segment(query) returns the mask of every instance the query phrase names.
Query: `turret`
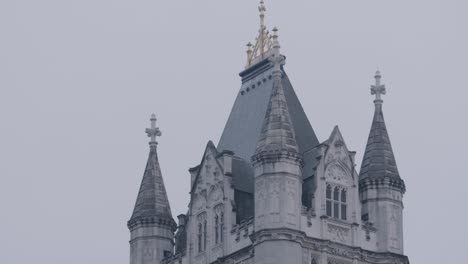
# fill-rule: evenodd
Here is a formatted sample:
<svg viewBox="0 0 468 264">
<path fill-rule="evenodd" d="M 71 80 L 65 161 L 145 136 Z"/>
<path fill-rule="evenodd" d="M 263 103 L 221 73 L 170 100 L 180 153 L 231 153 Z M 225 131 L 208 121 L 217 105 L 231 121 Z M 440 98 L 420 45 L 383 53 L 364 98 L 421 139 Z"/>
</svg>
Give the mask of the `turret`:
<svg viewBox="0 0 468 264">
<path fill-rule="evenodd" d="M 254 168 L 255 188 L 255 233 L 253 237 L 255 248 L 255 263 L 260 264 L 264 263 L 273 264 L 287 263 L 296 264 L 302 263 L 302 248 L 298 241 L 285 238 L 292 233 L 300 229 L 302 183 L 302 170 L 303 160 L 299 150 L 286 99 L 282 82 L 283 73 L 281 69 L 285 59 L 280 53 L 280 46 L 278 40 L 277 31 L 275 28 L 272 46 L 272 55 L 268 58 L 275 64 L 272 75 L 273 81 L 273 86 L 268 106 L 255 152 L 252 158 Z"/>
<path fill-rule="evenodd" d="M 160 129 L 156 127 L 156 118 L 154 113 L 151 118 L 151 128 L 146 129 L 146 132 L 151 139 L 149 156 L 137 198 L 133 213 L 127 224 L 131 234 L 130 245 L 130 264 L 159 264 L 162 259 L 174 253 L 174 235 L 177 225 L 173 219 L 158 159 L 156 137 L 161 135 Z"/>
<path fill-rule="evenodd" d="M 400 177 L 384 119 L 382 108 L 383 102 L 381 96 L 386 94 L 386 88 L 381 82 L 381 75 L 378 70 L 375 76 L 375 85 L 371 85 L 371 94 L 377 96 L 374 101 L 375 107 L 375 112 L 363 160 L 359 176 L 359 181 L 360 197 L 362 205 L 362 220 L 373 226 L 377 229 L 377 247 L 379 252 L 390 252 L 403 254 L 403 221 L 402 216 L 403 204 L 402 199 L 405 192 L 405 186 L 404 182 Z"/>
</svg>

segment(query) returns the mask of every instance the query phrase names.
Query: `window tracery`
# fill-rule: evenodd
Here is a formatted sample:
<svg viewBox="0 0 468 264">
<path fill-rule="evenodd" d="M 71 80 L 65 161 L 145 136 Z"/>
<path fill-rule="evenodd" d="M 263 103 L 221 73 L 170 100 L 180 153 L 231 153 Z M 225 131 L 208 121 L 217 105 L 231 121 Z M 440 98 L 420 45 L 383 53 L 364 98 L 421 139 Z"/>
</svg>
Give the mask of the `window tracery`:
<svg viewBox="0 0 468 264">
<path fill-rule="evenodd" d="M 347 220 L 347 192 L 346 188 L 338 186 L 333 186 L 330 184 L 326 184 L 326 216 L 335 218 L 343 220 Z"/>
</svg>

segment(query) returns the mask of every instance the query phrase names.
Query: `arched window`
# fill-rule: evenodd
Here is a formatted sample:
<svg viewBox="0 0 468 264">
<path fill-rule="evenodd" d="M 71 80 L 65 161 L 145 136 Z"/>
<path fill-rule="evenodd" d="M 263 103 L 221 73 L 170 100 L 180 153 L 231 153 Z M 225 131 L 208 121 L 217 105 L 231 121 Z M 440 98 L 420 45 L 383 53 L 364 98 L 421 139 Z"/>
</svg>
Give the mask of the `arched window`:
<svg viewBox="0 0 468 264">
<path fill-rule="evenodd" d="M 326 213 L 328 217 L 332 217 L 332 189 L 330 185 L 327 185 L 326 190 Z"/>
<path fill-rule="evenodd" d="M 198 239 L 198 252 L 202 252 L 203 251 L 202 244 L 202 223 L 199 223 L 198 226 L 198 235 L 197 233 Z"/>
<path fill-rule="evenodd" d="M 341 219 L 346 220 L 347 220 L 347 194 L 346 190 L 343 189 L 341 192 Z"/>
<path fill-rule="evenodd" d="M 339 196 L 340 192 L 338 188 L 339 187 L 335 187 L 333 194 L 333 217 L 335 218 L 339 218 L 339 211 L 340 203 Z"/>
<path fill-rule="evenodd" d="M 217 214 L 215 217 L 215 243 L 218 244 L 219 242 L 219 218 Z"/>
</svg>

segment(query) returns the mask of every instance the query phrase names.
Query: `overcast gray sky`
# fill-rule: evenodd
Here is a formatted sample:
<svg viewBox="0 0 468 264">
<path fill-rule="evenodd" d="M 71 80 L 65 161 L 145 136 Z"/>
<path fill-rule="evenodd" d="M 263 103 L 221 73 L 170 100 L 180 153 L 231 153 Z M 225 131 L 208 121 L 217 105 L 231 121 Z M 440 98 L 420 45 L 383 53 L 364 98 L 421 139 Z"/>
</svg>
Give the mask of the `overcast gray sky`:
<svg viewBox="0 0 468 264">
<path fill-rule="evenodd" d="M 159 140 L 159 156 L 174 216 L 187 210 L 189 183 L 188 168 L 198 164 L 208 140 L 218 141 L 240 85 L 238 74 L 245 65 L 245 44 L 254 39 L 258 29 L 257 0 L 216 1 L 104 0 L 1 0 L 0 5 L 0 175 L 0 263 L 5 264 L 41 263 L 57 264 L 128 263 L 129 249 L 126 222 L 131 214 L 148 154 L 148 140 L 144 132 L 152 112 L 157 114 L 163 135 Z M 413 263 L 460 263 L 467 250 L 467 137 L 468 131 L 466 102 L 468 95 L 466 82 L 468 53 L 468 3 L 464 0 L 327 0 L 291 1 L 269 0 L 267 4 L 267 26 L 278 26 L 283 53 L 287 56 L 286 70 L 320 140 L 326 140 L 335 124 L 339 125 L 350 149 L 358 151 L 358 166 L 364 150 L 373 114 L 373 97 L 368 93 L 375 69 L 381 69 L 388 93 L 384 98 L 384 112 L 400 172 L 407 185 L 407 193 L 404 199 L 405 252 Z"/>
</svg>

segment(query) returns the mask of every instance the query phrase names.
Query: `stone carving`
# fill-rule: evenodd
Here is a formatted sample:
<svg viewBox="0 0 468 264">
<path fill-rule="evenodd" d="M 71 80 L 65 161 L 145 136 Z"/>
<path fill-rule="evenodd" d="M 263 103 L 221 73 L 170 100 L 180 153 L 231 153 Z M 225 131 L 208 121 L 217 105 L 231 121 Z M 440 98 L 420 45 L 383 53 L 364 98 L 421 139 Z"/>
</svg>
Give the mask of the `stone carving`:
<svg viewBox="0 0 468 264">
<path fill-rule="evenodd" d="M 330 264 L 349 264 L 352 262 L 342 261 L 344 260 L 329 259 L 327 263 Z"/>
<path fill-rule="evenodd" d="M 280 208 L 280 196 L 279 198 L 280 192 L 280 184 L 279 179 L 272 179 L 270 183 L 269 197 L 270 199 L 270 213 L 272 217 L 273 222 L 279 222 L 280 220 L 280 214 L 279 216 Z"/>
<path fill-rule="evenodd" d="M 297 212 L 296 213 L 297 208 L 297 204 L 298 202 L 296 196 L 296 185 L 294 180 L 287 180 L 287 206 L 286 206 L 288 218 L 288 223 L 294 225 L 296 225 L 295 221 Z"/>
<path fill-rule="evenodd" d="M 332 164 L 334 165 L 329 166 L 326 171 L 326 176 L 327 180 L 342 184 L 348 185 L 350 184 L 348 175 L 346 171 L 338 165 L 336 164 Z"/>
<path fill-rule="evenodd" d="M 211 203 L 217 202 L 220 201 L 223 196 L 223 192 L 220 187 L 214 187 L 214 185 L 210 194 Z"/>
<path fill-rule="evenodd" d="M 394 248 L 395 249 L 399 249 L 398 228 L 398 221 L 399 215 L 398 211 L 399 207 L 397 205 L 393 205 L 390 210 L 391 210 L 391 214 L 389 227 L 390 247 Z"/>
<path fill-rule="evenodd" d="M 265 213 L 266 206 L 265 187 L 265 183 L 263 179 L 259 180 L 256 184 L 256 189 L 255 196 L 256 194 L 255 205 L 255 211 L 257 216 L 258 216 L 256 224 L 257 227 L 261 227 L 264 225 Z"/>
<path fill-rule="evenodd" d="M 145 248 L 143 250 L 143 259 L 146 261 L 150 261 L 157 260 L 158 255 L 157 253 L 157 249 L 153 247 L 145 246 Z"/>
<path fill-rule="evenodd" d="M 194 206 L 195 211 L 199 211 L 204 209 L 206 206 L 206 199 L 201 195 L 197 195 L 195 199 Z"/>
<path fill-rule="evenodd" d="M 329 239 L 332 241 L 340 243 L 348 243 L 349 239 L 349 228 L 328 224 L 328 227 Z"/>
</svg>

